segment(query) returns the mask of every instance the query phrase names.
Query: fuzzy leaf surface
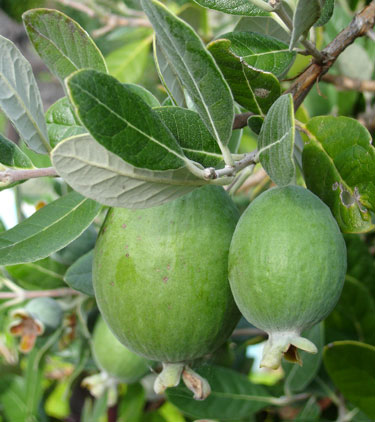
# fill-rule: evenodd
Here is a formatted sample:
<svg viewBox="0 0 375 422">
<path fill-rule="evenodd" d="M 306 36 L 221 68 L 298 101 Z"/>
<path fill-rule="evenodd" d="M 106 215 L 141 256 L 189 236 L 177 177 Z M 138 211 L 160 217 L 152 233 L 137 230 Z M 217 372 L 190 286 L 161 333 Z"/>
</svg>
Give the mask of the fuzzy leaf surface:
<svg viewBox="0 0 375 422">
<path fill-rule="evenodd" d="M 305 145 L 303 153 L 303 168 L 307 186 L 329 206 L 342 231 L 346 233 L 368 232 L 373 227 L 370 211 L 375 211 L 375 149 L 372 145 L 371 136 L 367 129 L 354 119 L 344 117 L 322 116 L 311 119 L 307 124 L 307 128 L 312 135 L 309 143 Z"/>
<path fill-rule="evenodd" d="M 140 85 L 134 84 L 128 83 L 130 84 L 124 84 L 125 87 L 132 92 L 137 95 L 141 97 L 151 108 L 160 107 L 160 103 L 156 97 L 149 91 L 142 86 Z"/>
<path fill-rule="evenodd" d="M 0 35 L 0 107 L 28 146 L 34 151 L 42 154 L 47 153 L 50 149 L 44 115 L 42 102 L 39 90 L 30 64 L 13 43 Z"/>
<path fill-rule="evenodd" d="M 206 8 L 217 10 L 229 14 L 245 16 L 256 16 L 269 15 L 269 12 L 263 10 L 259 8 L 253 4 L 248 0 L 229 0 L 231 1 L 223 0 L 194 0 L 200 5 Z"/>
<path fill-rule="evenodd" d="M 290 93 L 280 97 L 271 107 L 265 119 L 259 136 L 258 147 L 260 162 L 272 180 L 279 186 L 285 186 L 294 182 L 296 171 L 293 156 L 295 135 L 294 110 L 293 99 Z"/>
<path fill-rule="evenodd" d="M 57 170 L 67 183 L 77 191 L 88 197 L 92 198 L 105 205 L 129 208 L 146 208 L 163 204 L 187 193 L 199 186 L 204 185 L 205 181 L 194 177 L 185 167 L 177 170 L 161 171 L 152 171 L 135 167 L 121 159 L 120 157 L 104 148 L 89 135 L 81 135 L 70 138 L 58 144 L 52 152 L 52 161 Z"/>
<path fill-rule="evenodd" d="M 86 198 L 75 192 L 71 192 L 42 208 L 31 216 L 13 228 L 5 232 L 0 235 L 0 265 L 10 265 L 36 261 L 44 258 L 64 247 L 76 238 L 88 227 L 99 212 L 101 207 L 98 203 Z"/>
<path fill-rule="evenodd" d="M 279 24 L 271 15 L 267 15 L 265 16 L 261 16 L 245 17 L 241 18 L 235 27 L 234 32 L 250 32 L 257 33 L 263 35 L 269 36 L 286 43 L 289 45 L 290 39 L 290 34 L 282 27 Z"/>
<path fill-rule="evenodd" d="M 299 38 L 315 24 L 321 16 L 324 0 L 299 0 L 294 14 L 293 21 L 293 29 L 289 47 L 291 51 L 296 44 Z"/>
<path fill-rule="evenodd" d="M 63 13 L 56 10 L 44 9 L 34 9 L 23 13 L 23 19 L 25 27 L 31 42 L 42 59 L 53 73 L 63 82 L 65 78 L 77 70 L 85 68 L 92 68 L 103 72 L 107 72 L 107 68 L 103 57 L 100 51 L 88 34 L 80 25 Z"/>
<path fill-rule="evenodd" d="M 331 18 L 334 12 L 335 2 L 335 0 L 324 0 L 323 5 L 323 6 L 319 20 L 315 23 L 315 26 L 322 26 L 326 24 Z"/>
<path fill-rule="evenodd" d="M 154 170 L 163 170 L 176 169 L 183 166 L 185 157 L 180 147 L 173 136 L 161 121 L 157 114 L 136 94 L 123 85 L 111 76 L 92 70 L 83 70 L 75 73 L 68 80 L 67 84 L 70 97 L 76 109 L 77 114 L 82 122 L 94 138 L 107 149 L 136 167 Z"/>
<path fill-rule="evenodd" d="M 189 95 L 204 123 L 219 145 L 227 145 L 232 132 L 232 127 L 234 116 L 234 107 L 232 94 L 226 82 L 212 57 L 208 52 L 199 37 L 191 27 L 174 15 L 163 5 L 156 0 L 143 0 L 142 5 L 144 10 L 155 30 L 157 40 Z"/>
</svg>

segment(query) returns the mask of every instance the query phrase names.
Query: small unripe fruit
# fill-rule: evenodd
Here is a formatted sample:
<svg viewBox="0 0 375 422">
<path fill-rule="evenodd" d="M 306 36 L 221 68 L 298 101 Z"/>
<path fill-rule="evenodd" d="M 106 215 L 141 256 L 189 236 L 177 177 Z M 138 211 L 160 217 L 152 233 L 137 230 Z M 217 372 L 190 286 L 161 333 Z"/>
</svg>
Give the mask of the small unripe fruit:
<svg viewBox="0 0 375 422">
<path fill-rule="evenodd" d="M 316 195 L 301 187 L 290 186 L 268 190 L 252 202 L 239 221 L 231 245 L 229 259 L 229 275 L 231 287 L 238 307 L 249 322 L 268 333 L 269 338 L 265 346 L 261 365 L 275 369 L 279 367 L 282 355 L 292 358 L 297 348 L 314 353 L 317 348 L 308 340 L 300 337 L 301 331 L 314 325 L 326 317 L 332 310 L 339 298 L 342 288 L 346 271 L 346 247 L 338 226 L 329 209 Z"/>
</svg>

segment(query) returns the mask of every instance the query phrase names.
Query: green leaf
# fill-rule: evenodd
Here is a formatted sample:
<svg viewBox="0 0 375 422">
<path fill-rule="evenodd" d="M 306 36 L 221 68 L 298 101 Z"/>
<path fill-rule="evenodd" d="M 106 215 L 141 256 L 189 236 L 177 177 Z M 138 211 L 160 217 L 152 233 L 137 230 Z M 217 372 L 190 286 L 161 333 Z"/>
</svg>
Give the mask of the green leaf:
<svg viewBox="0 0 375 422">
<path fill-rule="evenodd" d="M 139 81 L 145 70 L 153 37 L 150 29 L 141 28 L 137 30 L 143 32 L 144 36 L 138 40 L 129 43 L 125 43 L 122 47 L 111 52 L 106 58 L 109 73 L 121 82 L 126 83 L 134 83 Z"/>
<path fill-rule="evenodd" d="M 93 287 L 92 282 L 92 272 L 93 254 L 93 250 L 79 258 L 66 272 L 65 279 L 66 283 L 72 288 L 85 294 L 89 296 L 95 296 Z"/>
<path fill-rule="evenodd" d="M 364 412 L 371 418 L 375 419 L 375 347 L 363 343 L 352 341 L 341 341 L 332 343 L 325 347 L 323 359 L 327 371 L 336 386 L 347 400 Z"/>
<path fill-rule="evenodd" d="M 46 153 L 51 149 L 49 144 L 41 97 L 30 63 L 26 60 L 13 43 L 0 35 L 0 49 L 1 53 L 0 64 L 0 107 L 19 133 L 23 139 L 31 149 L 38 153 Z"/>
<path fill-rule="evenodd" d="M 85 30 L 76 22 L 64 14 L 56 10 L 44 9 L 34 9 L 28 11 L 23 14 L 23 21 L 30 40 L 38 53 L 54 75 L 55 75 L 63 82 L 65 78 L 77 70 L 85 68 L 91 68 L 104 72 L 108 71 L 103 57 L 100 51 Z"/>
<path fill-rule="evenodd" d="M 17 280 L 17 284 L 26 290 L 30 290 L 53 289 L 64 285 L 64 275 L 66 271 L 66 266 L 48 257 L 38 261 L 15 265 L 6 267 L 6 271 L 14 278 Z"/>
<path fill-rule="evenodd" d="M 326 321 L 327 333 L 327 337 L 328 341 L 333 340 L 343 340 L 350 339 L 362 341 L 370 344 L 375 345 L 375 304 L 368 289 L 361 283 L 352 277 L 347 276 L 340 299 L 334 310 L 329 316 Z"/>
<path fill-rule="evenodd" d="M 160 103 L 156 97 L 153 94 L 143 87 L 139 85 L 135 84 L 124 84 L 124 85 L 127 89 L 141 97 L 151 108 L 160 107 Z"/>
<path fill-rule="evenodd" d="M 279 77 L 287 71 L 291 65 L 294 59 L 296 54 L 288 50 L 288 45 L 283 42 L 265 35 L 258 34 L 254 32 L 240 32 L 239 31 L 228 33 L 220 36 L 220 39 L 226 39 L 231 41 L 230 50 L 237 56 L 242 58 L 247 64 L 253 68 L 267 72 L 270 72 Z"/>
<path fill-rule="evenodd" d="M 83 70 L 75 73 L 67 81 L 69 94 L 80 119 L 95 139 L 107 149 L 136 167 L 154 170 L 163 170 L 176 169 L 183 166 L 185 158 L 183 152 L 170 132 L 160 120 L 156 113 L 138 96 L 111 76 L 92 70 Z"/>
<path fill-rule="evenodd" d="M 294 422 L 310 422 L 319 421 L 319 416 L 321 412 L 321 408 L 317 402 L 315 397 L 310 397 L 308 401 L 307 401 L 305 405 L 294 420 Z"/>
<path fill-rule="evenodd" d="M 201 40 L 191 27 L 171 13 L 167 8 L 156 0 L 143 0 L 142 5 L 145 12 L 152 24 L 156 33 L 157 40 L 162 48 L 168 60 L 173 66 L 175 71 L 194 104 L 204 123 L 218 143 L 221 149 L 225 148 L 231 135 L 234 116 L 234 107 L 232 95 L 228 86 L 213 59 L 206 49 Z"/>
<path fill-rule="evenodd" d="M 242 58 L 231 51 L 231 41 L 223 39 L 211 42 L 208 46 L 209 51 L 211 52 L 222 71 L 233 93 L 235 101 L 253 113 L 260 114 L 266 113 L 276 99 L 280 96 L 281 90 L 279 82 L 275 76 L 270 73 L 256 69 L 246 63 Z"/>
<path fill-rule="evenodd" d="M 291 93 L 280 97 L 271 107 L 266 117 L 259 136 L 258 147 L 260 162 L 272 180 L 279 186 L 285 186 L 293 182 L 295 178 L 295 166 L 293 158 L 295 131 L 293 99 Z"/>
<path fill-rule="evenodd" d="M 367 232 L 374 227 L 371 221 L 370 210 L 375 211 L 375 180 L 373 176 L 375 172 L 375 149 L 372 145 L 371 136 L 367 129 L 354 119 L 343 117 L 322 116 L 311 119 L 307 124 L 307 128 L 311 135 L 309 143 L 305 145 L 303 153 L 303 168 L 307 187 L 322 199 L 330 208 L 342 231 L 348 233 Z"/>
<path fill-rule="evenodd" d="M 0 169 L 4 167 L 9 168 L 17 168 L 21 169 L 26 168 L 32 169 L 34 166 L 31 161 L 22 151 L 15 143 L 7 139 L 0 134 Z"/>
<path fill-rule="evenodd" d="M 83 197 L 75 192 L 71 192 L 42 208 L 30 217 L 11 229 L 5 232 L 0 235 L 0 265 L 9 265 L 35 261 L 42 259 L 48 256 L 52 253 L 64 247 L 76 238 L 89 226 L 100 210 L 101 206 L 93 201 Z"/>
<path fill-rule="evenodd" d="M 145 391 L 139 383 L 135 383 L 127 386 L 126 394 L 121 399 L 118 406 L 118 414 L 119 422 L 142 422 L 143 410 L 146 402 L 146 398 Z"/>
<path fill-rule="evenodd" d="M 211 394 L 203 401 L 199 402 L 193 399 L 192 395 L 186 387 L 179 387 L 166 390 L 168 400 L 184 413 L 193 418 L 203 418 L 216 419 L 223 421 L 245 418 L 265 407 L 269 405 L 272 399 L 263 387 L 259 385 L 253 384 L 243 375 L 239 373 L 225 368 L 210 366 L 200 368 L 197 372 L 207 379 L 211 387 Z"/>
<path fill-rule="evenodd" d="M 245 16 L 265 16 L 269 15 L 269 12 L 263 10 L 253 4 L 252 4 L 251 0 L 236 0 L 235 2 L 231 1 L 223 0 L 193 0 L 202 6 L 207 8 L 217 10 L 229 14 Z"/>
<path fill-rule="evenodd" d="M 106 205 L 119 207 L 134 208 L 145 208 L 160 205 L 187 193 L 207 182 L 194 176 L 185 168 L 166 171 L 152 171 L 135 167 L 127 163 L 120 158 L 103 147 L 88 135 L 80 135 L 59 143 L 52 152 L 53 163 L 60 175 L 77 191 Z"/>
<path fill-rule="evenodd" d="M 333 14 L 335 5 L 335 0 L 324 0 L 324 4 L 322 9 L 320 18 L 319 18 L 318 22 L 315 23 L 315 26 L 322 26 L 326 24 L 331 18 Z"/>
<path fill-rule="evenodd" d="M 267 15 L 265 16 L 261 16 L 245 17 L 241 18 L 235 27 L 233 32 L 251 32 L 272 37 L 289 45 L 290 39 L 290 34 L 274 19 L 272 15 Z"/>
<path fill-rule="evenodd" d="M 318 347 L 318 354 L 312 354 L 305 352 L 300 352 L 302 362 L 302 366 L 290 363 L 286 361 L 283 362 L 283 368 L 285 372 L 285 390 L 291 393 L 297 393 L 305 390 L 308 385 L 312 382 L 319 370 L 321 364 L 323 347 L 325 343 L 323 322 L 303 332 L 303 337 L 309 339 Z"/>
<path fill-rule="evenodd" d="M 321 15 L 322 11 L 322 5 L 324 0 L 299 0 L 294 14 L 293 21 L 293 29 L 289 46 L 290 50 L 292 50 L 300 37 L 302 35 L 307 31 L 317 22 Z"/>
<path fill-rule="evenodd" d="M 87 132 L 86 128 L 83 127 L 75 115 L 72 107 L 67 97 L 63 97 L 53 104 L 46 113 L 46 118 L 48 134 L 51 146 L 54 147 L 61 141 L 69 137 Z"/>
<path fill-rule="evenodd" d="M 202 121 L 198 113 L 191 110 L 178 107 L 160 107 L 154 109 L 157 113 L 163 122 L 168 128 L 174 136 L 181 147 L 186 157 L 193 161 L 197 162 L 206 167 L 216 167 L 223 159 L 220 149 L 216 142 Z"/>
</svg>

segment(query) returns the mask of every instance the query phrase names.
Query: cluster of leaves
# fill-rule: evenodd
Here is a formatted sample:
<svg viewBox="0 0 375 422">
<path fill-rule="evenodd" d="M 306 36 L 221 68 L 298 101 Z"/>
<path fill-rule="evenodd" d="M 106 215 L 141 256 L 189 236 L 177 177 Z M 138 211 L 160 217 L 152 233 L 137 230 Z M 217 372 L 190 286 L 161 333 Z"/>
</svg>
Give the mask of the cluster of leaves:
<svg viewBox="0 0 375 422">
<path fill-rule="evenodd" d="M 295 111 L 291 94 L 284 93 L 283 79 L 307 63 L 299 47 L 312 48 L 306 34 L 315 25 L 316 33 L 330 42 L 351 16 L 339 6 L 334 13 L 333 0 L 298 0 L 291 9 L 286 2 L 279 2 L 274 10 L 271 2 L 251 1 L 202 0 L 182 5 L 179 18 L 157 0 L 142 0 L 141 5 L 153 28 L 141 28 L 125 34 L 126 44 L 109 51 L 110 41 L 122 42 L 124 35 L 101 38 L 97 46 L 79 24 L 61 12 L 48 9 L 29 10 L 22 17 L 32 45 L 53 74 L 60 80 L 66 94 L 44 113 L 41 97 L 30 65 L 13 43 L 0 35 L 0 107 L 22 138 L 22 148 L 0 135 L 0 190 L 17 187 L 23 181 L 11 179 L 14 173 L 52 166 L 65 182 L 54 182 L 54 200 L 0 236 L 0 261 L 4 293 L 14 293 L 15 298 L 0 305 L 3 330 L 11 320 L 9 309 L 24 302 L 25 294 L 44 289 L 74 288 L 55 304 L 65 310 L 64 322 L 51 334 L 40 338 L 22 365 L 11 365 L 15 342 L 7 333 L 0 340 L 6 353 L 2 364 L 4 375 L 0 379 L 0 415 L 5 421 L 62 419 L 69 413 L 65 396 L 84 371 L 93 370 L 88 341 L 94 303 L 91 281 L 92 250 L 104 206 L 139 208 L 160 205 L 207 183 L 235 186 L 259 160 L 267 175 L 267 180 L 281 186 L 296 183 L 305 184 L 329 206 L 346 238 L 349 252 L 348 275 L 340 302 L 324 323 L 304 334 L 319 346 L 319 355 L 303 356 L 304 367 L 284 365 L 284 378 L 269 388 L 250 381 L 246 346 L 258 339 L 235 338 L 228 349 L 223 348 L 198 371 L 210 382 L 212 394 L 199 404 L 184 387 L 168 390 L 166 399 L 157 400 L 149 393 L 146 383 L 129 385 L 120 392 L 118 420 L 183 422 L 202 418 L 220 421 L 252 421 L 258 418 L 284 418 L 282 410 L 292 406 L 292 420 L 335 419 L 337 411 L 348 420 L 370 420 L 375 417 L 374 363 L 375 359 L 375 287 L 374 240 L 371 234 L 359 236 L 353 233 L 370 233 L 374 227 L 375 195 L 375 153 L 370 132 L 351 116 L 364 96 L 356 92 L 340 118 L 333 115 L 308 117 L 340 110 L 339 92 L 330 98 L 330 109 L 321 112 L 321 101 L 308 96 L 304 110 Z M 342 72 L 350 58 L 365 57 L 368 79 L 373 76 L 374 49 L 363 40 L 346 60 L 343 54 L 333 71 Z M 228 14 L 231 24 L 227 31 L 217 31 L 215 38 L 201 22 L 207 20 L 206 7 Z M 146 72 L 152 72 L 148 59 L 152 41 L 155 67 L 163 86 L 162 91 L 136 85 Z M 80 420 L 100 421 L 106 411 L 106 397 L 94 402 L 87 400 Z M 232 128 L 238 113 L 248 113 L 246 133 Z M 248 139 L 256 139 L 257 151 L 246 149 Z M 246 201 L 264 188 L 264 184 L 252 189 Z M 27 346 L 29 340 L 21 324 L 19 333 Z M 55 375 L 54 367 L 61 368 L 62 375 Z"/>
</svg>

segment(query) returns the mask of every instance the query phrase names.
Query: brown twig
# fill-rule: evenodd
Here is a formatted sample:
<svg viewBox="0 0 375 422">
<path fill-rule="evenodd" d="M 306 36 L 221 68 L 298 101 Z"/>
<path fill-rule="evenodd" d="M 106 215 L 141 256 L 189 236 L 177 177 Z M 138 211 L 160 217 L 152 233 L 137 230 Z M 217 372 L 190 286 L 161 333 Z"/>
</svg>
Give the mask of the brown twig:
<svg viewBox="0 0 375 422">
<path fill-rule="evenodd" d="M 46 290 L 27 290 L 19 292 L 20 291 L 8 292 L 0 292 L 0 299 L 13 299 L 21 297 L 25 299 L 30 299 L 40 297 L 61 297 L 71 295 L 77 295 L 81 293 L 71 288 L 58 288 L 60 289 Z"/>
<path fill-rule="evenodd" d="M 247 121 L 249 117 L 254 115 L 254 113 L 250 112 L 245 112 L 247 113 L 236 114 L 235 117 L 233 125 L 233 130 L 239 129 L 244 127 L 247 125 Z"/>
<path fill-rule="evenodd" d="M 16 170 L 12 169 L 8 169 L 4 171 L 0 172 L 0 184 L 8 185 L 15 182 L 29 179 L 49 176 L 50 177 L 57 177 L 58 175 L 54 167 L 47 167 L 49 168 L 27 169 L 18 169 Z"/>
<path fill-rule="evenodd" d="M 322 76 L 321 81 L 329 83 L 334 85 L 340 90 L 353 90 L 361 92 L 375 92 L 375 81 L 371 80 L 363 80 L 351 78 L 345 76 L 339 75 L 333 75 L 327 74 Z"/>
</svg>

